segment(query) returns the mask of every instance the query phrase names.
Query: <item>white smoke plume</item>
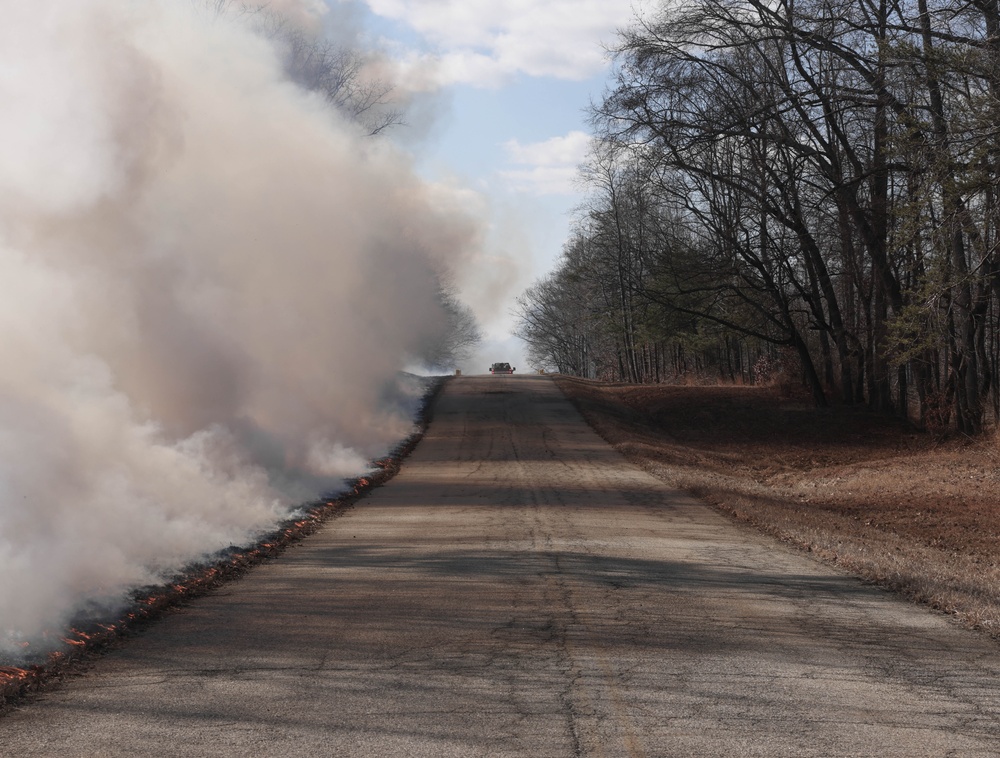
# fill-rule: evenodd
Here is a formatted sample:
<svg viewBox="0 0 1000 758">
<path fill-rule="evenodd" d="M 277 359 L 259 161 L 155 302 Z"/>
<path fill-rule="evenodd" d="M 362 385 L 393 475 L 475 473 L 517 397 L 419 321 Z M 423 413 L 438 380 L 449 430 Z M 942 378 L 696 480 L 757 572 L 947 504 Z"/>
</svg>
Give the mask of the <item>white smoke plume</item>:
<svg viewBox="0 0 1000 758">
<path fill-rule="evenodd" d="M 0 0 L 0 103 L 0 283 L 0 655 L 14 655 L 21 641 L 65 622 L 82 603 L 115 601 L 131 587 L 158 580 L 195 558 L 250 538 L 278 521 L 296 504 L 336 485 L 410 432 L 412 419 L 386 404 L 386 393 L 400 370 L 438 340 L 449 318 L 440 298 L 442 276 L 477 238 L 478 228 L 414 176 L 403 154 L 338 116 L 324 99 L 285 78 L 279 46 L 225 4 L 191 0 Z M 322 4 L 284 0 L 279 8 L 306 27 Z"/>
</svg>

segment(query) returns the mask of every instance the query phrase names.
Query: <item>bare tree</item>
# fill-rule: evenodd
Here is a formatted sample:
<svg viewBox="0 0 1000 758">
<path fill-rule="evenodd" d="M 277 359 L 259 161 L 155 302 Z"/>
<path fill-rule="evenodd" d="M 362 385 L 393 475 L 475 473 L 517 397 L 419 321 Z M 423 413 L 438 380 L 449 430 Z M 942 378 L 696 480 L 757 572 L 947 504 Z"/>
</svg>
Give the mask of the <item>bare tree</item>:
<svg viewBox="0 0 1000 758">
<path fill-rule="evenodd" d="M 442 328 L 438 330 L 437 337 L 427 343 L 419 356 L 430 368 L 443 369 L 450 368 L 466 359 L 472 350 L 482 339 L 482 333 L 476 318 L 471 309 L 461 301 L 452 287 L 442 284 L 438 293 L 438 304 L 443 316 Z"/>
<path fill-rule="evenodd" d="M 664 3 L 658 12 L 638 19 L 619 39 L 617 78 L 594 114 L 604 147 L 585 171 L 594 190 L 579 231 L 594 254 L 586 270 L 566 258 L 559 273 L 589 271 L 591 293 L 608 313 L 601 332 L 613 336 L 622 356 L 618 374 L 629 381 L 645 380 L 640 358 L 650 337 L 659 345 L 689 337 L 704 353 L 710 344 L 690 337 L 718 330 L 745 343 L 792 349 L 817 402 L 830 398 L 922 420 L 930 407 L 952 407 L 958 430 L 972 435 L 982 430 L 988 400 L 1000 418 L 996 380 L 1000 351 L 1000 133 L 1000 6 L 993 0 L 956 5 L 948 0 L 690 0 Z M 555 279 L 527 300 L 555 301 Z"/>
<path fill-rule="evenodd" d="M 301 28 L 270 8 L 266 2 L 249 3 L 238 0 L 200 0 L 208 11 L 217 15 L 234 14 L 245 16 L 254 30 L 279 46 L 288 78 L 303 88 L 321 94 L 328 103 L 340 113 L 361 126 L 372 137 L 392 127 L 403 124 L 404 109 L 392 100 L 394 86 L 372 72 L 375 55 L 357 48 L 336 44 L 318 34 Z"/>
<path fill-rule="evenodd" d="M 286 68 L 291 78 L 302 87 L 320 93 L 330 105 L 364 127 L 369 135 L 376 135 L 389 128 L 403 123 L 403 110 L 391 102 L 393 86 L 380 78 L 370 76 L 366 70 L 370 62 L 367 55 L 356 49 L 340 47 L 325 40 L 313 38 L 300 30 L 285 27 L 279 37 L 286 50 Z"/>
</svg>

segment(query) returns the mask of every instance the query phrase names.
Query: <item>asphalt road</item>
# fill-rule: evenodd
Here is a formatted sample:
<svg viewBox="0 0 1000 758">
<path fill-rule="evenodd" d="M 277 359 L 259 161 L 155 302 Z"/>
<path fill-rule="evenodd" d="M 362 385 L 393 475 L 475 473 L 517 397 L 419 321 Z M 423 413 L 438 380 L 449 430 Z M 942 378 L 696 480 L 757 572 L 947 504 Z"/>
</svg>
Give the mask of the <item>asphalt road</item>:
<svg viewBox="0 0 1000 758">
<path fill-rule="evenodd" d="M 395 479 L 279 559 L 172 614 L 96 663 L 90 671 L 0 719 L 0 756 L 462 756 L 1000 756 L 1000 647 L 933 612 L 907 604 L 735 525 L 628 464 L 590 431 L 548 378 L 484 376 L 454 379 L 441 396 L 429 432 Z"/>
</svg>

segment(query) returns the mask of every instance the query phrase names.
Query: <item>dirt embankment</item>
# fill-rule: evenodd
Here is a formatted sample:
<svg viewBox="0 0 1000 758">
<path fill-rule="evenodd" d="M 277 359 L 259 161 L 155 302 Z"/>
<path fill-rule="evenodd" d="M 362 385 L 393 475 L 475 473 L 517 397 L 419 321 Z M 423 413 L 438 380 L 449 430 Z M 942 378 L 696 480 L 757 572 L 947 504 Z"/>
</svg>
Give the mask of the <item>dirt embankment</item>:
<svg viewBox="0 0 1000 758">
<path fill-rule="evenodd" d="M 815 409 L 805 401 L 782 398 L 774 388 L 620 385 L 557 377 L 557 382 L 594 428 L 630 459 L 668 483 L 687 490 L 725 512 L 876 583 L 960 617 L 966 623 L 1000 637 L 1000 447 L 995 439 L 939 443 L 899 422 L 852 408 Z"/>
</svg>

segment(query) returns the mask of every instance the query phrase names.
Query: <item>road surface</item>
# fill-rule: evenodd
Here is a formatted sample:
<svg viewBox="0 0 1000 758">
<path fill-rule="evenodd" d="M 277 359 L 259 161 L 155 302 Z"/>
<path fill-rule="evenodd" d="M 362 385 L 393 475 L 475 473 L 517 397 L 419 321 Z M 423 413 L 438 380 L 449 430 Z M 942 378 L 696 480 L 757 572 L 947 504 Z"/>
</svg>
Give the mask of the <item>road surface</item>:
<svg viewBox="0 0 1000 758">
<path fill-rule="evenodd" d="M 432 426 L 399 475 L 319 533 L 238 581 L 171 614 L 95 664 L 92 670 L 0 719 L 0 756 L 457 756 L 983 756 L 1000 754 L 1000 652 L 997 645 L 926 609 L 915 607 L 760 537 L 632 467 L 591 432 L 550 380 L 540 376 L 454 378 L 440 397 Z"/>
</svg>

